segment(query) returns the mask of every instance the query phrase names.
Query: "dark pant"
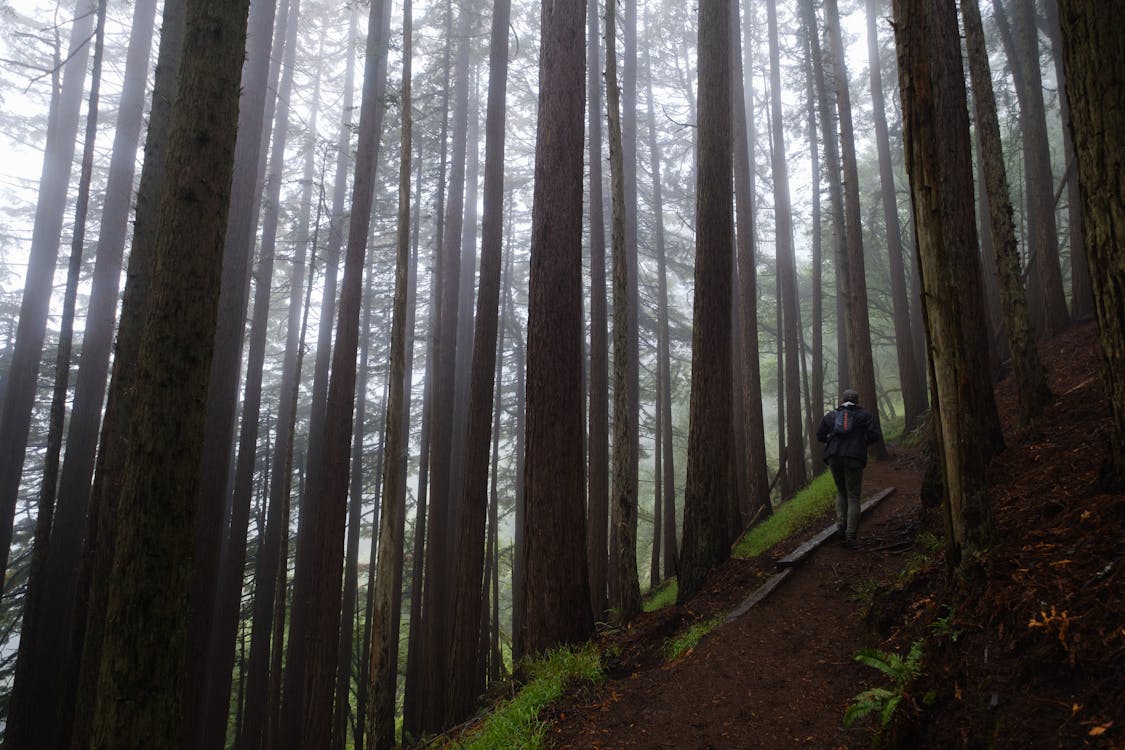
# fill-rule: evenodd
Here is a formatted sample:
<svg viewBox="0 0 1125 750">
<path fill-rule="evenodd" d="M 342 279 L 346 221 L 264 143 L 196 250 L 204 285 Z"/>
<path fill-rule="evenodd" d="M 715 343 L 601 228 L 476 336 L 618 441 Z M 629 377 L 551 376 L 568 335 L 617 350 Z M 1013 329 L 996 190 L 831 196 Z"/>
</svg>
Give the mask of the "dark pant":
<svg viewBox="0 0 1125 750">
<path fill-rule="evenodd" d="M 831 457 L 828 462 L 837 490 L 836 512 L 838 529 L 845 533 L 847 541 L 856 541 L 860 517 L 860 496 L 864 464 L 857 459 L 848 457 Z"/>
</svg>

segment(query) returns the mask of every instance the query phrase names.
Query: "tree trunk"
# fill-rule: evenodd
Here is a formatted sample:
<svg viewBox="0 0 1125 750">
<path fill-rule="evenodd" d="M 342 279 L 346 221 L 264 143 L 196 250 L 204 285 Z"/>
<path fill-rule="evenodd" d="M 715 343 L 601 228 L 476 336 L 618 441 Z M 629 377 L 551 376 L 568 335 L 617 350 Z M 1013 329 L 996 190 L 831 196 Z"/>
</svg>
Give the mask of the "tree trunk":
<svg viewBox="0 0 1125 750">
<path fill-rule="evenodd" d="M 93 737 L 95 746 L 142 747 L 177 745 L 182 741 L 181 689 L 186 658 L 186 619 L 192 567 L 191 544 L 209 369 L 214 345 L 222 251 L 230 198 L 238 111 L 239 75 L 246 36 L 248 2 L 201 1 L 188 3 L 178 103 L 174 111 L 168 158 L 168 171 L 162 198 L 152 298 L 141 342 L 123 485 L 118 501 L 120 518 L 106 612 L 106 628 Z"/>
<path fill-rule="evenodd" d="M 981 187 L 988 193 L 989 229 L 993 247 L 1006 328 L 1019 401 L 1020 423 L 1026 425 L 1039 414 L 1051 395 L 1033 336 L 1025 293 L 1022 283 L 1008 184 L 985 41 L 977 0 L 960 0 L 973 93 L 973 102 L 981 145 L 978 160 L 982 162 L 986 185 Z"/>
<path fill-rule="evenodd" d="M 106 1 L 98 0 L 91 83 L 71 248 L 68 265 L 55 367 L 55 378 L 49 415 L 48 436 L 28 576 L 12 690 L 4 735 L 5 747 L 46 747 L 53 729 L 53 722 L 43 720 L 43 716 L 53 714 L 57 704 L 54 692 L 67 632 L 56 629 L 63 624 L 51 618 L 58 611 L 45 603 L 56 599 L 58 593 L 46 587 L 50 581 L 44 576 L 51 556 L 66 556 L 73 561 L 77 556 L 77 541 L 69 548 L 55 549 L 50 543 L 53 532 L 57 483 L 70 372 L 75 311 L 90 197 L 90 187 L 97 128 L 105 29 Z"/>
<path fill-rule="evenodd" d="M 594 633 L 586 564 L 582 406 L 581 285 L 581 235 L 584 126 L 584 0 L 561 0 L 542 5 L 539 108 L 532 226 L 526 393 L 526 508 L 523 520 L 525 569 L 522 583 L 525 621 L 516 636 L 521 653 L 537 653 L 560 644 L 584 641 Z"/>
<path fill-rule="evenodd" d="M 294 616 L 291 626 L 281 738 L 283 747 L 313 747 L 330 736 L 340 617 L 342 560 L 349 469 L 348 464 L 355 392 L 359 320 L 364 260 L 374 192 L 384 102 L 376 95 L 385 84 L 389 4 L 372 3 L 368 28 L 380 31 L 368 34 L 351 213 L 325 417 L 324 449 L 319 483 L 315 488 L 315 541 L 304 560 L 309 579 L 298 572 L 295 579 Z M 307 602 L 307 629 L 295 633 L 296 615 Z M 306 580 L 310 583 L 305 596 L 300 596 L 298 587 Z"/>
<path fill-rule="evenodd" d="M 609 502 L 608 402 L 608 363 L 604 208 L 603 210 L 601 54 L 598 5 L 592 0 L 588 12 L 588 43 L 589 153 L 588 158 L 590 173 L 589 203 L 591 284 L 590 291 L 589 414 L 589 458 L 587 540 L 592 611 L 599 619 L 608 608 L 607 585 Z"/>
<path fill-rule="evenodd" d="M 422 620 L 421 730 L 426 731 L 438 730 L 444 727 L 448 653 L 453 599 L 452 578 L 453 568 L 452 549 L 453 509 L 452 488 L 454 413 L 456 405 L 457 322 L 459 309 L 468 107 L 469 66 L 468 31 L 471 22 L 468 11 L 463 9 L 457 19 L 458 37 L 450 37 L 449 45 L 457 44 L 452 86 L 453 99 L 451 158 L 441 246 L 442 257 L 440 314 L 435 337 L 435 358 L 434 407 L 431 413 L 430 482 Z M 454 22 L 451 16 L 448 27 L 452 30 Z M 453 13 L 451 3 L 446 12 Z"/>
<path fill-rule="evenodd" d="M 811 55 L 824 154 L 833 229 L 833 256 L 835 260 L 837 356 L 837 395 L 845 386 L 848 379 L 849 363 L 846 332 L 850 325 L 848 317 L 844 313 L 844 285 L 847 274 L 847 258 L 844 247 L 845 229 L 844 204 L 836 111 L 833 106 L 824 68 L 825 56 L 822 49 L 812 0 L 800 0 L 801 22 L 811 48 Z"/>
<path fill-rule="evenodd" d="M 615 45 L 606 41 L 606 86 L 610 151 L 612 214 L 613 347 L 613 436 L 611 532 L 610 604 L 620 623 L 629 622 L 641 609 L 636 556 L 637 498 L 637 450 L 638 432 L 636 423 L 635 396 L 631 376 L 634 369 L 634 350 L 630 340 L 630 249 L 626 243 L 627 214 L 620 98 L 620 90 L 617 79 Z M 616 40 L 616 0 L 606 0 L 606 40 Z"/>
<path fill-rule="evenodd" d="M 696 199 L 697 225 L 689 441 L 684 505 L 683 540 L 679 563 L 679 602 L 687 601 L 700 587 L 707 572 L 730 555 L 723 523 L 729 495 L 731 366 L 730 307 L 730 253 L 734 227 L 731 188 L 732 152 L 730 98 L 730 12 L 727 0 L 699 5 L 699 115 L 697 192 Z"/>
<path fill-rule="evenodd" d="M 878 428 L 879 413 L 876 407 L 876 391 L 866 283 L 858 176 L 847 69 L 845 61 L 836 0 L 825 0 L 826 23 L 835 71 L 836 96 L 839 115 L 841 152 L 844 182 L 844 202 L 846 218 L 847 272 L 845 290 L 845 312 L 851 324 L 848 345 L 851 386 L 860 393 L 861 403 L 869 407 Z M 874 458 L 884 458 L 886 454 L 885 444 L 881 440 L 872 446 Z"/>
<path fill-rule="evenodd" d="M 36 673 L 48 692 L 35 699 L 41 716 L 46 706 L 58 711 L 76 677 L 70 671 L 73 657 L 70 640 L 78 616 L 79 578 L 98 434 L 106 388 L 128 219 L 131 209 L 137 150 L 142 122 L 154 24 L 156 0 L 142 0 L 135 5 L 112 155 L 106 186 L 95 261 L 72 408 L 66 438 L 66 453 L 58 484 L 55 516 L 51 532 L 51 550 L 44 569 L 45 590 L 53 592 L 43 603 L 43 639 L 40 654 L 51 662 L 37 659 Z M 45 722 L 55 735 L 64 721 L 69 729 L 70 710 L 66 709 L 55 715 L 60 721 Z M 48 740 L 41 740 L 39 746 L 48 747 Z"/>
<path fill-rule="evenodd" d="M 987 545 L 993 532 L 986 490 L 986 472 L 990 458 L 1004 446 L 988 371 L 978 366 L 988 347 L 980 321 L 983 316 L 978 247 L 973 213 L 972 174 L 968 118 L 955 2 L 951 0 L 893 0 L 904 120 L 904 135 L 930 341 L 930 354 L 937 395 L 937 427 L 941 437 L 939 452 L 950 529 L 948 565 L 956 566 L 973 559 L 973 553 Z"/>
<path fill-rule="evenodd" d="M 87 42 L 94 28 L 95 14 L 89 12 L 90 0 L 77 0 L 61 90 L 52 102 L 27 270 L 20 307 L 19 321 L 0 407 L 0 581 L 6 580 L 13 525 L 44 341 L 53 280 L 56 268 L 75 146 L 90 48 Z"/>
<path fill-rule="evenodd" d="M 810 406 L 806 414 L 814 426 L 818 414 L 825 409 L 823 323 L 823 229 L 821 193 L 822 187 L 822 178 L 816 110 L 816 91 L 812 40 L 807 27 L 801 26 L 806 53 L 807 125 L 810 156 L 812 194 L 811 217 L 811 284 L 812 288 L 811 311 L 811 326 L 812 338 L 810 362 Z M 808 430 L 813 476 L 819 475 L 825 470 L 814 428 Z"/>
<path fill-rule="evenodd" d="M 107 587 L 115 546 L 117 515 L 117 498 L 121 485 L 128 427 L 134 404 L 132 397 L 141 332 L 146 313 L 155 263 L 156 234 L 166 165 L 172 101 L 176 98 L 186 10 L 181 3 L 165 8 L 141 179 L 136 199 L 137 207 L 113 365 L 87 519 L 83 557 L 79 575 L 65 691 L 59 714 L 56 748 L 70 748 L 72 737 L 83 743 L 91 736 L 104 631 Z"/>
<path fill-rule="evenodd" d="M 222 261 L 222 278 L 214 350 L 207 393 L 206 416 L 200 462 L 192 572 L 190 618 L 187 631 L 189 653 L 200 655 L 186 664 L 184 733 L 194 732 L 202 726 L 202 691 L 209 659 L 208 651 L 227 525 L 231 512 L 230 480 L 247 307 L 250 283 L 250 267 L 261 209 L 266 153 L 278 80 L 270 56 L 280 62 L 288 14 L 284 9 L 275 27 L 275 2 L 254 2 L 242 79 L 231 203 Z"/>
<path fill-rule="evenodd" d="M 1125 19 L 1121 5 L 1113 3 L 1084 3 L 1062 0 L 1059 4 L 1072 131 L 1083 198 L 1083 219 L 1086 230 L 1086 245 L 1103 358 L 1102 372 L 1110 405 L 1112 431 L 1107 444 L 1107 458 L 1100 477 L 1102 486 L 1118 490 L 1125 488 L 1125 331 L 1122 324 L 1122 310 L 1125 305 L 1125 256 L 1121 251 L 1125 229 L 1125 218 L 1122 214 L 1123 197 L 1120 177 L 1123 168 L 1125 121 L 1125 40 L 1119 32 Z"/>
<path fill-rule="evenodd" d="M 876 0 L 866 0 L 868 59 L 874 126 L 879 164 L 880 184 L 893 312 L 894 333 L 904 413 L 904 431 L 909 431 L 917 424 L 927 406 L 924 378 L 914 356 L 914 344 L 910 323 L 909 304 L 907 296 L 904 257 L 887 123 L 876 20 L 880 5 Z"/>
<path fill-rule="evenodd" d="M 1012 61 L 1022 69 L 1022 90 L 1019 97 L 1024 138 L 1027 176 L 1029 186 L 1028 209 L 1030 226 L 1028 256 L 1036 270 L 1044 307 L 1044 334 L 1050 336 L 1066 328 L 1070 323 L 1064 294 L 1059 259 L 1057 223 L 1055 213 L 1054 188 L 1041 74 L 1039 44 L 1034 3 L 1016 2 L 1012 4 L 1012 30 L 1018 58 Z"/>
<path fill-rule="evenodd" d="M 782 116 L 780 58 L 777 23 L 776 0 L 768 0 L 767 7 L 770 58 L 772 143 L 771 156 L 774 194 L 775 244 L 778 275 L 778 289 L 782 307 L 783 328 L 778 330 L 779 340 L 784 339 L 784 361 L 785 423 L 783 427 L 786 434 L 785 474 L 790 495 L 803 487 L 806 481 L 800 395 L 800 352 L 798 332 L 801 326 L 799 301 L 797 297 L 796 263 L 793 242 L 793 229 L 786 149 Z"/>
<path fill-rule="evenodd" d="M 526 588 L 527 581 L 526 486 L 526 425 L 526 364 L 527 356 L 524 340 L 517 326 L 513 332 L 514 337 L 513 346 L 515 358 L 516 398 L 515 454 L 516 458 L 515 485 L 515 519 L 512 549 L 512 659 L 514 664 L 525 655 L 522 635 L 526 620 L 527 603 Z"/>
<path fill-rule="evenodd" d="M 364 462 L 365 456 L 364 445 L 366 433 L 366 407 L 370 362 L 374 274 L 373 270 L 367 273 L 362 305 L 361 329 L 363 333 L 359 346 L 359 365 L 356 388 L 355 423 L 352 439 L 345 563 L 340 625 L 339 648 L 335 679 L 335 703 L 333 711 L 331 747 L 335 750 L 343 750 L 346 746 L 347 720 L 351 712 L 351 691 L 353 664 L 357 651 L 354 645 L 357 615 L 360 533 L 363 522 Z M 388 369 L 381 398 L 375 412 L 384 420 L 391 375 Z M 373 506 L 372 537 L 376 538 L 380 515 L 379 511 L 380 491 L 376 488 Z M 385 438 L 380 437 L 377 462 L 385 464 Z M 364 639 L 358 658 L 365 659 L 370 645 Z M 364 627 L 371 630 L 370 611 L 365 610 Z M 365 706 L 357 705 L 359 716 L 364 717 Z M 360 674 L 356 683 L 361 684 L 367 678 Z M 378 551 L 374 543 L 371 560 Z M 361 727 L 354 735 L 364 734 Z M 375 567 L 369 564 L 369 572 Z"/>
<path fill-rule="evenodd" d="M 732 29 L 732 113 L 735 198 L 736 202 L 737 257 L 742 340 L 740 349 L 743 360 L 741 370 L 743 381 L 737 385 L 742 399 L 749 454 L 748 463 L 748 521 L 759 514 L 763 519 L 771 514 L 769 473 L 766 460 L 764 419 L 762 411 L 762 391 L 759 358 L 758 292 L 754 214 L 755 209 L 754 108 L 752 74 L 744 76 L 742 61 L 742 46 L 736 29 Z M 748 22 L 746 49 L 751 48 Z"/>
<path fill-rule="evenodd" d="M 497 353 L 496 349 L 502 266 L 505 111 L 508 55 L 509 0 L 497 0 L 493 8 L 486 121 L 486 151 L 480 277 L 474 338 L 464 473 L 460 500 L 461 522 L 454 597 L 455 601 L 451 643 L 449 686 L 449 723 L 459 722 L 470 714 L 479 693 L 477 676 L 486 655 L 477 651 L 482 605 L 485 531 L 488 511 L 488 476 Z"/>
<path fill-rule="evenodd" d="M 1073 320 L 1084 320 L 1094 317 L 1091 280 L 1085 250 L 1085 233 L 1081 207 L 1083 202 L 1077 168 L 1073 139 L 1068 136 L 1072 132 L 1063 49 L 1057 0 L 1045 0 L 1044 5 L 1047 31 L 1051 44 L 1052 59 L 1059 91 L 1059 110 L 1063 134 L 1064 173 L 1063 177 L 1067 190 L 1068 227 L 1071 286 L 1071 316 Z"/>
</svg>

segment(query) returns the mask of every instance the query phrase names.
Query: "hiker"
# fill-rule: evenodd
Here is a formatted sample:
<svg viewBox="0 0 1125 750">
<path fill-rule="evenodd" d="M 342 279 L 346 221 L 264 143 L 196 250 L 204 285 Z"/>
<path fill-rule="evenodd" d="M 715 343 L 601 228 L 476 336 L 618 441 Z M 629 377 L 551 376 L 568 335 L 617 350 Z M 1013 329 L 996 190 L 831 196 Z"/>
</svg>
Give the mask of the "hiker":
<svg viewBox="0 0 1125 750">
<path fill-rule="evenodd" d="M 837 538 L 843 539 L 848 548 L 856 548 L 860 515 L 860 496 L 863 471 L 867 461 L 867 446 L 879 440 L 881 436 L 871 413 L 859 406 L 859 393 L 852 389 L 845 389 L 841 395 L 841 402 L 838 408 L 824 415 L 817 431 L 817 440 L 826 443 L 823 454 L 824 461 L 830 468 L 837 490 Z"/>
</svg>

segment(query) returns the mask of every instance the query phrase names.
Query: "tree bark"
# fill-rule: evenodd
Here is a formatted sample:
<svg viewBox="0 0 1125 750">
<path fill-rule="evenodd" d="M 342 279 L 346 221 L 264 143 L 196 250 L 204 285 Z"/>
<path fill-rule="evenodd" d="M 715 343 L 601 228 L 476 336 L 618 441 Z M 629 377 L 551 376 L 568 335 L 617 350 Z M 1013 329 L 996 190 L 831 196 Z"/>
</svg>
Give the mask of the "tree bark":
<svg viewBox="0 0 1125 750">
<path fill-rule="evenodd" d="M 142 171 L 136 201 L 137 207 L 115 351 L 87 519 L 83 556 L 79 573 L 65 689 L 59 714 L 56 747 L 69 748 L 73 739 L 82 744 L 91 736 L 103 639 L 108 581 L 115 547 L 117 515 L 117 497 L 121 486 L 128 426 L 134 405 L 133 394 L 140 339 L 149 298 L 155 264 L 157 229 L 167 156 L 172 104 L 177 95 L 186 11 L 182 3 L 165 8 Z"/>
<path fill-rule="evenodd" d="M 937 427 L 941 437 L 939 453 L 945 494 L 944 502 L 950 525 L 948 565 L 958 566 L 989 543 L 992 534 L 991 515 L 986 492 L 986 473 L 990 458 L 1004 446 L 988 371 L 978 366 L 988 347 L 980 321 L 983 315 L 976 226 L 973 220 L 972 175 L 968 117 L 955 4 L 953 0 L 894 0 L 895 28 L 904 116 L 905 152 L 913 202 L 933 375 L 937 394 Z"/>
<path fill-rule="evenodd" d="M 238 113 L 239 73 L 246 36 L 248 2 L 188 2 L 178 102 L 173 115 L 166 179 L 162 195 L 152 299 L 142 335 L 122 490 L 118 499 L 119 523 L 107 605 L 106 627 L 92 745 L 96 747 L 147 747 L 177 745 L 182 741 L 181 693 L 187 656 L 185 634 L 192 568 L 191 532 L 194 522 L 206 394 L 217 318 L 222 250 L 230 198 Z"/>
<path fill-rule="evenodd" d="M 783 494 L 783 500 L 803 487 L 807 479 L 805 463 L 800 396 L 800 352 L 798 332 L 801 326 L 799 301 L 797 297 L 796 262 L 793 244 L 793 225 L 783 121 L 782 117 L 780 57 L 777 22 L 776 0 L 768 0 L 767 7 L 770 59 L 772 144 L 771 161 L 773 180 L 775 231 L 775 245 L 778 276 L 778 289 L 781 301 L 783 328 L 778 330 L 779 340 L 784 339 L 784 374 L 786 453 L 784 461 L 788 492 Z"/>
<path fill-rule="evenodd" d="M 630 265 L 626 234 L 627 214 L 620 95 L 616 69 L 616 0 L 606 0 L 606 85 L 610 154 L 612 210 L 613 383 L 613 436 L 611 524 L 610 604 L 619 622 L 626 623 L 640 611 L 641 606 L 636 557 L 637 497 L 637 429 L 634 391 L 631 378 L 635 355 L 630 340 Z"/>
<path fill-rule="evenodd" d="M 973 101 L 981 147 L 978 160 L 982 162 L 986 183 L 982 188 L 988 193 L 989 225 L 1007 333 L 1019 403 L 1020 423 L 1025 426 L 1038 415 L 1051 396 L 1044 369 L 1034 340 L 1025 292 L 1022 283 L 1008 184 L 985 41 L 977 0 L 960 0 L 973 93 Z"/>
<path fill-rule="evenodd" d="M 762 411 L 762 391 L 759 358 L 758 288 L 756 259 L 755 216 L 755 136 L 752 74 L 745 76 L 742 61 L 742 46 L 736 29 L 732 29 L 732 114 L 737 257 L 742 340 L 740 349 L 743 360 L 741 370 L 743 380 L 738 385 L 742 400 L 749 452 L 748 465 L 748 520 L 760 514 L 760 519 L 771 515 L 769 471 L 766 460 L 764 419 Z M 751 50 L 749 20 L 746 35 L 746 50 Z"/>
<path fill-rule="evenodd" d="M 877 0 L 866 0 L 868 60 L 874 126 L 879 165 L 880 184 L 893 312 L 894 333 L 904 413 L 904 431 L 909 431 L 915 426 L 927 408 L 925 382 L 914 355 L 914 346 L 906 287 L 904 256 L 886 114 L 876 20 L 879 7 Z"/>
<path fill-rule="evenodd" d="M 1121 5 L 1113 3 L 1086 3 L 1063 0 L 1059 3 L 1072 130 L 1083 197 L 1083 219 L 1086 232 L 1086 253 L 1089 265 L 1102 352 L 1102 371 L 1110 406 L 1112 430 L 1107 443 L 1107 457 L 1099 479 L 1104 487 L 1119 490 L 1125 487 L 1125 331 L 1122 324 L 1122 311 L 1125 306 L 1125 255 L 1120 251 L 1125 242 L 1125 214 L 1120 177 L 1125 156 L 1125 76 L 1125 41 L 1119 31 L 1125 19 Z"/>
<path fill-rule="evenodd" d="M 608 362 L 608 344 L 604 210 L 603 206 L 601 54 L 598 5 L 596 0 L 592 0 L 587 14 L 589 127 L 589 201 L 591 286 L 590 291 L 590 315 L 588 447 L 589 455 L 587 540 L 592 611 L 599 619 L 607 609 L 609 517 Z"/>
<path fill-rule="evenodd" d="M 44 638 L 40 652 L 50 663 L 37 659 L 36 673 L 48 692 L 35 699 L 42 715 L 44 705 L 59 710 L 70 687 L 77 679 L 70 671 L 73 657 L 70 639 L 79 615 L 79 580 L 99 428 L 106 390 L 128 220 L 131 211 L 137 151 L 143 115 L 155 16 L 156 0 L 142 0 L 135 4 L 118 116 L 102 214 L 71 415 L 66 436 L 66 453 L 58 483 L 55 516 L 51 532 L 51 550 L 44 569 L 45 589 L 53 593 L 43 603 Z M 58 722 L 48 722 L 50 731 L 56 734 L 65 721 L 69 727 L 70 710 L 60 710 Z M 49 747 L 47 739 L 39 742 L 40 747 Z"/>
<path fill-rule="evenodd" d="M 517 637 L 521 653 L 537 653 L 560 644 L 584 641 L 594 632 L 586 564 L 582 406 L 581 281 L 582 154 L 584 143 L 584 0 L 561 0 L 542 6 L 539 106 L 532 227 L 526 394 L 526 509 L 523 517 L 525 573 L 522 583 L 526 618 Z"/>
<path fill-rule="evenodd" d="M 496 351 L 503 251 L 504 155 L 510 0 L 498 0 L 494 3 L 490 44 L 489 81 L 486 120 L 486 147 L 480 278 L 474 338 L 464 473 L 460 502 L 461 522 L 454 596 L 455 600 L 451 644 L 449 686 L 449 721 L 456 724 L 470 714 L 477 698 L 482 661 L 487 655 L 478 651 L 479 629 L 483 605 L 485 535 L 488 509 L 488 477 L 497 355 Z"/>
<path fill-rule="evenodd" d="M 731 361 L 730 312 L 730 258 L 734 224 L 731 189 L 732 153 L 730 98 L 730 12 L 727 0 L 699 4 L 699 128 L 696 208 L 697 224 L 689 440 L 684 506 L 683 539 L 679 562 L 678 600 L 683 603 L 699 589 L 708 571 L 730 556 L 724 522 L 729 493 Z"/>
</svg>

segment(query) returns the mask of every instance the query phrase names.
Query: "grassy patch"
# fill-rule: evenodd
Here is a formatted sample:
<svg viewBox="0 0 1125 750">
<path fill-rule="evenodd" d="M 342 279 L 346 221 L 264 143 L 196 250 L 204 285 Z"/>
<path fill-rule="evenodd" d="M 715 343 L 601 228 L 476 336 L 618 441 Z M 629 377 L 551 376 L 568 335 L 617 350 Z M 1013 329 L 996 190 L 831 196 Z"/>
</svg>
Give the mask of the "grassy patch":
<svg viewBox="0 0 1125 750">
<path fill-rule="evenodd" d="M 672 660 L 694 648 L 704 636 L 723 622 L 726 613 L 721 613 L 711 618 L 697 623 L 668 641 L 663 649 L 667 659 Z"/>
<path fill-rule="evenodd" d="M 469 750 L 506 750 L 510 749 L 533 750 L 543 747 L 546 725 L 539 718 L 540 711 L 562 695 L 568 683 L 574 680 L 582 680 L 594 683 L 600 682 L 603 677 L 601 662 L 596 646 L 590 643 L 571 649 L 559 649 L 550 653 L 544 658 L 528 664 L 529 680 L 512 699 L 495 708 L 483 722 L 463 737 L 448 746 Z"/>
<path fill-rule="evenodd" d="M 752 528 L 738 540 L 732 551 L 732 556 L 742 559 L 750 559 L 760 554 L 775 544 L 808 527 L 827 510 L 834 507 L 836 491 L 831 475 L 825 471 L 791 499 L 775 509 L 769 518 Z"/>
<path fill-rule="evenodd" d="M 652 612 L 675 603 L 678 593 L 678 583 L 676 578 L 671 578 L 666 580 L 655 589 L 650 591 L 643 604 L 643 608 L 645 612 Z"/>
</svg>

